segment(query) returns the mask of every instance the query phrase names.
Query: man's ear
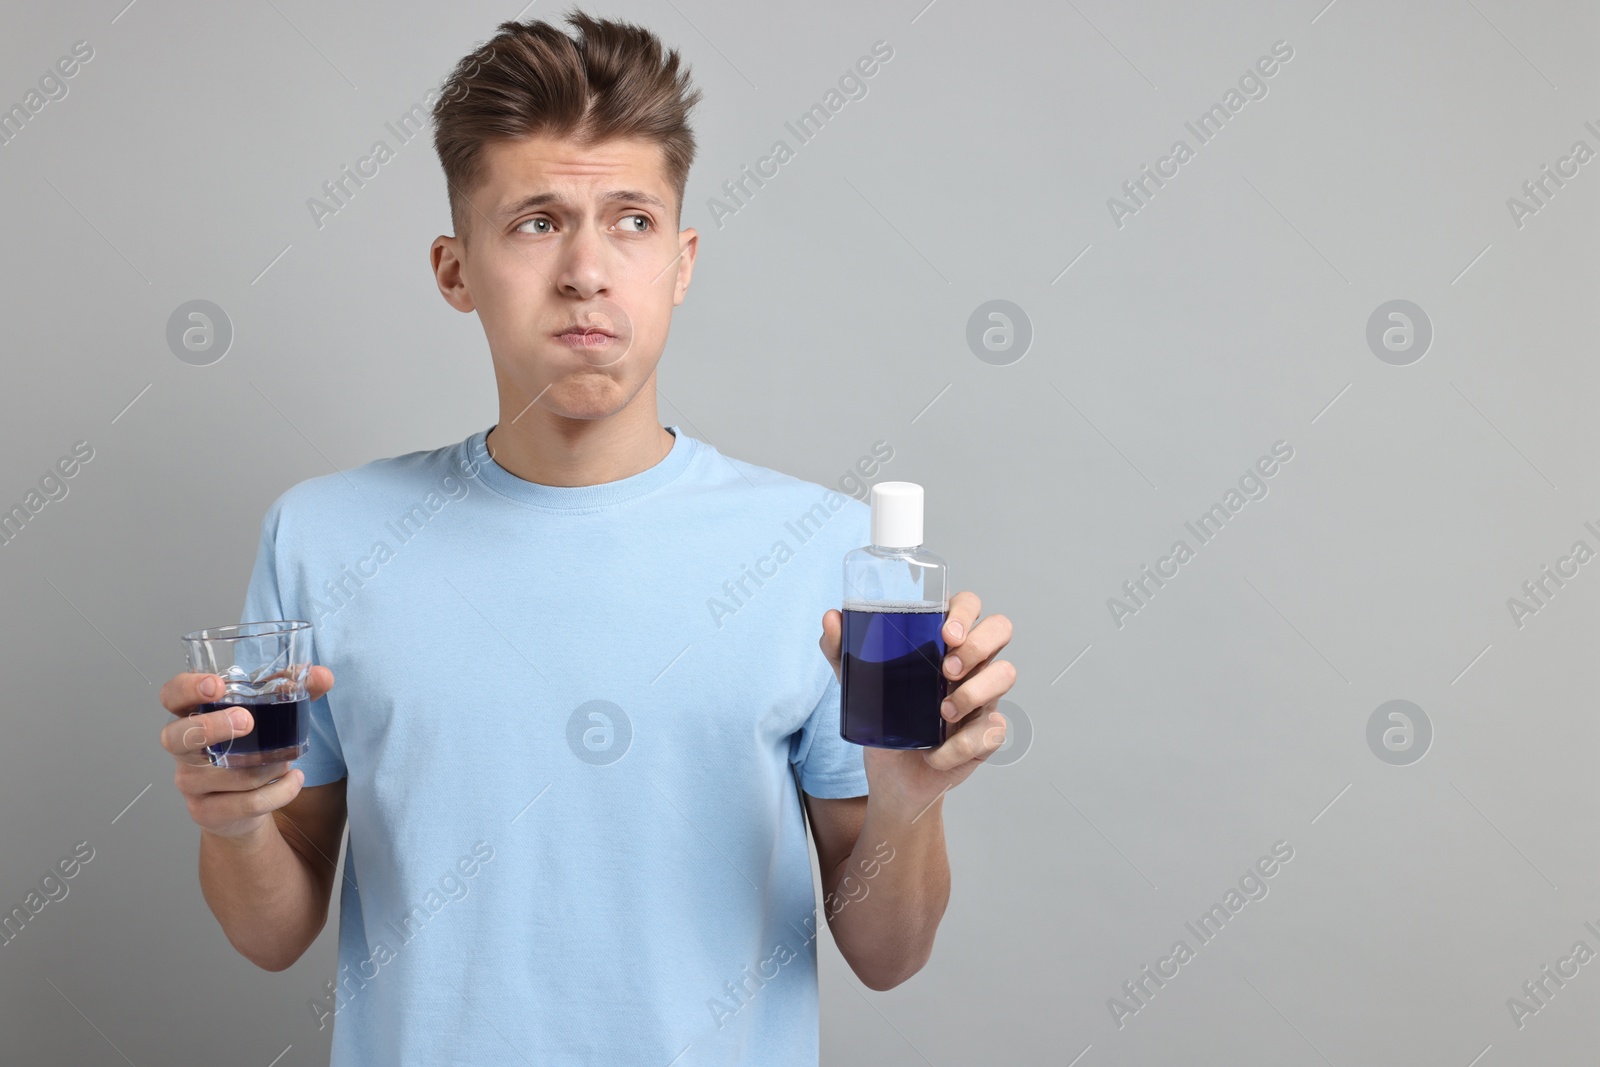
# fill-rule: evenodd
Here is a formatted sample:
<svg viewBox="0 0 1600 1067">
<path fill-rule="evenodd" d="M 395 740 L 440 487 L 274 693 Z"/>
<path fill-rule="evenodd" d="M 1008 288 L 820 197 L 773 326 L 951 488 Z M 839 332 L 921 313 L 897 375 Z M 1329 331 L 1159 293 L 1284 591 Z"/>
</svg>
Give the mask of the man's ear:
<svg viewBox="0 0 1600 1067">
<path fill-rule="evenodd" d="M 475 303 L 467 286 L 462 270 L 465 248 L 462 238 L 440 235 L 435 240 L 430 249 L 431 266 L 441 293 L 446 301 L 457 310 L 465 313 L 475 310 Z"/>
<path fill-rule="evenodd" d="M 680 252 L 677 266 L 673 305 L 680 305 L 686 295 L 692 275 L 698 242 L 698 235 L 696 229 L 688 228 L 680 232 L 679 238 Z"/>
</svg>

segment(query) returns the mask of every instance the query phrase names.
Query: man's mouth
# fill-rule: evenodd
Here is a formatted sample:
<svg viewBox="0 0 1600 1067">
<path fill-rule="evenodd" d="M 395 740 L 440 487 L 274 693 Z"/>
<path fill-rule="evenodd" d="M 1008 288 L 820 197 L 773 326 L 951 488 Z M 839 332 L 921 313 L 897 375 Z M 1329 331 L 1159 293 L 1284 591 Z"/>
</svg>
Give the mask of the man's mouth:
<svg viewBox="0 0 1600 1067">
<path fill-rule="evenodd" d="M 596 327 L 573 326 L 561 331 L 554 335 L 557 340 L 572 347 L 581 348 L 603 347 L 616 340 L 616 335 L 606 330 Z"/>
</svg>

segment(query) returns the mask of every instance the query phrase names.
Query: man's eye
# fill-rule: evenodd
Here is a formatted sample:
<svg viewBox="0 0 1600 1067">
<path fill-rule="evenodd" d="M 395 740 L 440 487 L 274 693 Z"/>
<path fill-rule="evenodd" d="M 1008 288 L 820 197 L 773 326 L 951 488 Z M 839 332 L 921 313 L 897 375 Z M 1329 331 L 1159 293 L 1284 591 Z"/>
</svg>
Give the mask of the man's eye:
<svg viewBox="0 0 1600 1067">
<path fill-rule="evenodd" d="M 630 219 L 639 220 L 643 225 L 634 232 L 646 232 L 651 222 L 648 216 L 640 214 L 636 214 L 624 217 L 624 222 Z"/>
<path fill-rule="evenodd" d="M 543 217 L 532 218 L 518 225 L 518 230 L 525 232 L 545 233 L 550 231 L 544 230 L 540 230 L 528 231 L 524 228 L 535 224 L 540 224 L 549 225 L 550 220 Z"/>
</svg>

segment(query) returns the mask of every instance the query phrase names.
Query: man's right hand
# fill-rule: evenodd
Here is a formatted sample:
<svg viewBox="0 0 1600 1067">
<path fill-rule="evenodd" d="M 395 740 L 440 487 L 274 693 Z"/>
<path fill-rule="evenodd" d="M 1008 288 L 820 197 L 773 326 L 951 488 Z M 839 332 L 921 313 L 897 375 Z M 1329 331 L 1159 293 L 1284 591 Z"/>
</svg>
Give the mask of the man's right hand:
<svg viewBox="0 0 1600 1067">
<path fill-rule="evenodd" d="M 161 704 L 177 718 L 163 726 L 160 737 L 162 747 L 176 758 L 175 785 L 186 800 L 191 819 L 205 831 L 223 838 L 248 838 L 264 829 L 274 811 L 287 805 L 300 793 L 305 775 L 285 761 L 253 768 L 219 768 L 212 765 L 204 749 L 251 731 L 254 718 L 243 707 L 226 707 L 201 714 L 193 714 L 199 706 L 216 700 L 223 691 L 221 679 L 215 674 L 179 673 L 164 684 L 160 693 Z M 308 698 L 315 701 L 331 690 L 335 678 L 326 666 L 313 666 L 307 681 Z"/>
</svg>

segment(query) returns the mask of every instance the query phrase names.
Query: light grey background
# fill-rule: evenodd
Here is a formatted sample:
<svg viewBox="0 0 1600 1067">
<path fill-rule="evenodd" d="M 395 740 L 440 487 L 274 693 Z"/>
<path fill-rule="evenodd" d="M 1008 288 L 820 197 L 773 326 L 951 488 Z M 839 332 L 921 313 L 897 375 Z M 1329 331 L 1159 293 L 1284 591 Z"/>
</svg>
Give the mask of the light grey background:
<svg viewBox="0 0 1600 1067">
<path fill-rule="evenodd" d="M 763 7 L 678 0 L 591 7 L 645 23 L 686 54 L 706 95 L 683 221 L 703 234 L 697 273 L 663 360 L 661 415 L 730 454 L 832 485 L 882 438 L 896 454 L 878 475 L 927 486 L 929 546 L 951 560 L 954 581 L 1014 620 L 1012 713 L 1034 729 L 1024 758 L 980 771 L 946 801 L 954 893 L 929 967 L 885 995 L 863 990 L 823 935 L 823 1060 L 841 1064 L 1578 1064 L 1600 1036 L 1600 963 L 1589 963 L 1519 1029 L 1505 1003 L 1600 924 L 1593 700 L 1600 562 L 1590 562 L 1519 629 L 1505 602 L 1600 522 L 1593 331 L 1600 162 L 1591 162 L 1519 229 L 1505 202 L 1580 139 L 1600 150 L 1593 6 L 1492 0 L 980 5 L 957 0 Z M 0 154 L 5 361 L 0 502 L 9 508 L 80 438 L 96 456 L 0 555 L 8 734 L 0 755 L 0 910 L 10 909 L 81 839 L 96 856 L 0 956 L 0 1033 L 15 1062 L 315 1064 L 328 1047 L 306 1005 L 335 967 L 334 927 L 287 973 L 261 973 L 229 949 L 195 882 L 196 832 L 171 784 L 155 686 L 181 666 L 180 631 L 237 618 L 264 507 L 297 480 L 461 438 L 495 421 L 493 378 L 480 326 L 436 297 L 426 246 L 449 222 L 432 145 L 413 140 L 319 231 L 305 203 L 517 8 L 514 4 L 112 3 L 8 6 L 0 35 L 0 104 L 14 103 L 79 39 L 96 55 Z M 1136 616 L 1114 624 L 1108 601 L 1280 439 L 1295 456 Z M 1282 39 L 1295 56 L 1135 217 L 1115 226 L 1106 203 Z M 880 38 L 895 56 L 765 188 L 718 227 L 706 199 L 758 158 Z M 1295 857 L 1122 1028 L 1106 1006 L 1280 839 Z M 227 357 L 207 368 L 180 363 L 164 341 L 168 314 L 191 298 L 217 302 L 236 331 Z M 1435 333 L 1424 359 L 1395 367 L 1367 348 L 1368 316 L 1394 298 L 1421 305 Z M 1423 760 L 1395 767 L 1367 747 L 1368 717 L 1392 698 L 1424 708 L 1435 734 Z M 1021 306 L 1035 335 L 1022 360 L 996 367 L 967 348 L 968 316 L 993 298 Z"/>
</svg>

